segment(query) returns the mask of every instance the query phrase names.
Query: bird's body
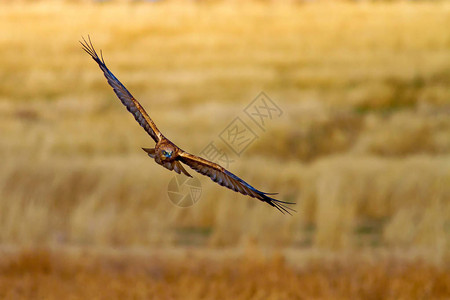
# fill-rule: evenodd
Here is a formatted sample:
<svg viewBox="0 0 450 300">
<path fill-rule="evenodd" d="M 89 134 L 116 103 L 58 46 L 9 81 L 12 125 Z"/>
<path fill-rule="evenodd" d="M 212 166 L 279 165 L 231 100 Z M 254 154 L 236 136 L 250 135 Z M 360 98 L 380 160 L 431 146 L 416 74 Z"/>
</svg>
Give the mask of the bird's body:
<svg viewBox="0 0 450 300">
<path fill-rule="evenodd" d="M 98 56 L 90 40 L 89 44 L 84 38 L 82 44 L 84 50 L 89 54 L 100 67 L 109 83 L 118 97 L 135 119 L 152 138 L 156 144 L 154 148 L 143 148 L 144 151 L 159 164 L 166 168 L 179 174 L 183 173 L 187 176 L 192 177 L 182 165 L 185 164 L 200 174 L 208 176 L 213 181 L 225 187 L 268 203 L 282 212 L 288 212 L 295 210 L 285 205 L 294 203 L 282 201 L 273 198 L 267 195 L 275 195 L 272 193 L 265 193 L 256 189 L 240 178 L 219 165 L 207 160 L 184 151 L 164 136 L 158 129 L 145 110 L 123 85 L 110 71 L 106 66 L 102 56 Z"/>
<path fill-rule="evenodd" d="M 166 138 L 162 137 L 160 141 L 156 144 L 155 148 L 142 148 L 152 158 L 154 158 L 155 162 L 172 171 L 173 170 L 179 174 L 182 173 L 190 177 L 192 177 L 184 168 L 180 162 L 181 157 L 180 153 L 184 152 L 178 147 Z"/>
</svg>

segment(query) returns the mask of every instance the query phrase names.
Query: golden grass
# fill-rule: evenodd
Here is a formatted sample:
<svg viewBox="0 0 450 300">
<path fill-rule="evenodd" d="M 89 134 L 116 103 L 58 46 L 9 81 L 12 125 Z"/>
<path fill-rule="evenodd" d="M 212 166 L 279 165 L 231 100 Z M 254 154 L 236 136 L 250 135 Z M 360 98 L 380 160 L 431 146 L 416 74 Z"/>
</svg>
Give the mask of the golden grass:
<svg viewBox="0 0 450 300">
<path fill-rule="evenodd" d="M 250 241 L 269 246 L 317 247 L 334 250 L 373 247 L 392 249 L 422 249 L 431 253 L 426 259 L 436 263 L 448 261 L 450 251 L 450 120 L 449 116 L 450 82 L 450 6 L 446 3 L 276 5 L 250 2 L 242 4 L 227 3 L 202 5 L 171 3 L 121 5 L 117 4 L 57 4 L 53 3 L 0 5 L 0 156 L 0 243 L 31 246 L 62 244 L 113 246 L 207 245 L 216 247 L 240 245 Z M 297 202 L 295 216 L 283 216 L 265 204 L 231 192 L 202 178 L 202 200 L 192 208 L 182 209 L 171 204 L 167 197 L 167 185 L 173 174 L 156 165 L 139 149 L 153 144 L 116 99 L 97 66 L 81 49 L 77 41 L 89 33 L 95 46 L 102 49 L 109 67 L 146 108 L 163 133 L 186 150 L 197 154 L 237 116 L 245 117 L 243 110 L 262 89 L 285 111 L 281 118 L 270 121 L 264 132 L 249 123 L 259 136 L 255 143 L 231 165 L 231 170 L 263 190 L 280 192 L 280 199 Z M 348 291 L 344 296 L 364 296 L 360 292 Z M 361 269 L 362 276 L 372 271 Z"/>
<path fill-rule="evenodd" d="M 256 259 L 253 253 L 250 258 L 243 255 L 206 255 L 199 252 L 165 254 L 121 253 L 98 254 L 87 252 L 72 252 L 39 250 L 22 252 L 15 254 L 3 253 L 0 263 L 0 298 L 5 299 L 59 299 L 63 298 L 78 299 L 369 299 L 445 299 L 450 297 L 450 273 L 446 271 L 448 266 L 431 266 L 419 261 L 411 261 L 388 258 L 375 262 L 359 256 L 353 256 L 352 260 L 334 259 L 326 261 L 311 261 L 303 265 L 287 260 L 281 253 L 264 258 Z"/>
</svg>

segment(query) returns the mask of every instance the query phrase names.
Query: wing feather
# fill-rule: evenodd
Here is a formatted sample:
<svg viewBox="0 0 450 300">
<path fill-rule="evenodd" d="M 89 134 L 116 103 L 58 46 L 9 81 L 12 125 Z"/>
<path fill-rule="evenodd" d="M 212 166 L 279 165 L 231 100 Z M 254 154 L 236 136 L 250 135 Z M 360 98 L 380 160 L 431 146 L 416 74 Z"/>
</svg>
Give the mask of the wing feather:
<svg viewBox="0 0 450 300">
<path fill-rule="evenodd" d="M 156 142 L 160 141 L 162 135 L 143 107 L 140 104 L 131 94 L 125 87 L 112 73 L 107 67 L 105 63 L 101 52 L 99 57 L 93 46 L 91 41 L 88 36 L 88 43 L 83 37 L 83 41 L 80 41 L 84 51 L 88 53 L 94 60 L 99 66 L 103 72 L 109 84 L 113 89 L 117 96 L 125 106 L 129 112 L 133 114 L 133 115 L 136 120 L 153 139 Z"/>
<path fill-rule="evenodd" d="M 194 170 L 201 174 L 208 176 L 213 181 L 234 191 L 263 201 L 276 208 L 283 213 L 291 214 L 291 211 L 296 211 L 287 205 L 294 204 L 296 203 L 281 201 L 270 197 L 271 193 L 266 193 L 258 190 L 240 178 L 219 165 L 202 158 L 183 151 L 179 155 L 179 160 L 187 165 Z"/>
</svg>

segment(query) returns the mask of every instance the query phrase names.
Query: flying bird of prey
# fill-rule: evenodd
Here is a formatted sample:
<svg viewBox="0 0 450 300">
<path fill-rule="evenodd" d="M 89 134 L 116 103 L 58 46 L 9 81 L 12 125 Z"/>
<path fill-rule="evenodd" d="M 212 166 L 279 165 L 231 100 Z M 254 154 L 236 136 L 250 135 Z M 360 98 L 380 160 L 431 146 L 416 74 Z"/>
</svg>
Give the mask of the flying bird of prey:
<svg viewBox="0 0 450 300">
<path fill-rule="evenodd" d="M 101 52 L 99 57 L 92 44 L 89 37 L 87 42 L 84 38 L 80 42 L 83 48 L 95 61 L 103 72 L 109 84 L 113 89 L 119 99 L 140 125 L 149 134 L 156 144 L 154 148 L 142 148 L 145 152 L 159 164 L 166 168 L 179 174 L 183 173 L 187 176 L 192 177 L 182 165 L 185 164 L 197 172 L 208 177 L 213 181 L 234 191 L 263 201 L 276 208 L 283 213 L 289 213 L 295 210 L 287 206 L 296 203 L 282 201 L 269 197 L 277 193 L 267 193 L 260 191 L 229 171 L 217 164 L 184 151 L 169 140 L 159 131 L 155 124 L 140 104 L 106 66 Z"/>
</svg>

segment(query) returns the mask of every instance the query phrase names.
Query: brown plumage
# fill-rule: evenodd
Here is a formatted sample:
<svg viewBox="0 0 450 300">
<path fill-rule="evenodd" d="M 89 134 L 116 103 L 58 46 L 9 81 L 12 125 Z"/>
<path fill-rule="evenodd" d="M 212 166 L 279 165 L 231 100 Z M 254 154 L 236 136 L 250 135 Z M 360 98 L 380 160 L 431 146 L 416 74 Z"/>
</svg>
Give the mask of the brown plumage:
<svg viewBox="0 0 450 300">
<path fill-rule="evenodd" d="M 272 193 L 265 193 L 258 190 L 234 174 L 217 164 L 186 152 L 174 144 L 161 133 L 139 102 L 135 99 L 119 80 L 115 77 L 107 67 L 105 63 L 101 52 L 99 57 L 94 48 L 89 37 L 87 42 L 84 38 L 81 43 L 83 48 L 94 60 L 99 66 L 103 72 L 109 84 L 130 113 L 132 113 L 136 120 L 152 138 L 156 143 L 155 148 L 143 148 L 144 151 L 159 164 L 168 169 L 187 176 L 192 177 L 184 168 L 182 162 L 199 173 L 207 176 L 215 182 L 232 190 L 257 199 L 267 203 L 281 211 L 289 213 L 295 210 L 285 205 L 294 203 L 282 201 L 273 198 L 267 195 L 275 195 Z"/>
</svg>

